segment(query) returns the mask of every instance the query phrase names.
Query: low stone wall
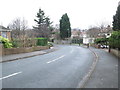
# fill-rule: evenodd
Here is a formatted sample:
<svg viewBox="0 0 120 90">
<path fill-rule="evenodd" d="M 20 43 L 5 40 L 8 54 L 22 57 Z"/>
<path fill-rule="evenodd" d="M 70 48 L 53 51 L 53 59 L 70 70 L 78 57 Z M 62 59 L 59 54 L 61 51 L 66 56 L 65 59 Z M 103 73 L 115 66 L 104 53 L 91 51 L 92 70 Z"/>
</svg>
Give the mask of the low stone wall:
<svg viewBox="0 0 120 90">
<path fill-rule="evenodd" d="M 35 46 L 37 47 L 33 47 L 19 48 L 3 48 L 2 51 L 2 55 L 6 55 L 15 54 L 26 53 L 34 51 L 42 50 L 49 49 L 49 46 Z"/>
<path fill-rule="evenodd" d="M 120 58 L 120 51 L 115 49 L 111 49 L 110 52 L 111 53 Z"/>
<path fill-rule="evenodd" d="M 70 44 L 72 42 L 69 40 L 54 40 L 54 43 L 57 44 Z"/>
<path fill-rule="evenodd" d="M 100 46 L 95 44 L 94 44 L 89 45 L 96 48 L 100 48 Z"/>
</svg>

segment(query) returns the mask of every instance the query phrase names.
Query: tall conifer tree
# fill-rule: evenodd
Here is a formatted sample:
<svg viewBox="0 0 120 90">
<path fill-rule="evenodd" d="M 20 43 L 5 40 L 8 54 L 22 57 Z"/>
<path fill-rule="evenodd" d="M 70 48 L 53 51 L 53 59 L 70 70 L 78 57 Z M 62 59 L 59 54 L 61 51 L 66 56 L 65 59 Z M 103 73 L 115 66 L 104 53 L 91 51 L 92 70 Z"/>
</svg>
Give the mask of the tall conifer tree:
<svg viewBox="0 0 120 90">
<path fill-rule="evenodd" d="M 120 5 L 118 5 L 116 13 L 113 17 L 113 30 L 115 31 L 119 31 L 120 29 Z"/>
<path fill-rule="evenodd" d="M 66 12 L 61 18 L 60 21 L 60 35 L 61 39 L 63 39 L 71 37 L 71 27 L 68 15 L 67 14 Z"/>
</svg>

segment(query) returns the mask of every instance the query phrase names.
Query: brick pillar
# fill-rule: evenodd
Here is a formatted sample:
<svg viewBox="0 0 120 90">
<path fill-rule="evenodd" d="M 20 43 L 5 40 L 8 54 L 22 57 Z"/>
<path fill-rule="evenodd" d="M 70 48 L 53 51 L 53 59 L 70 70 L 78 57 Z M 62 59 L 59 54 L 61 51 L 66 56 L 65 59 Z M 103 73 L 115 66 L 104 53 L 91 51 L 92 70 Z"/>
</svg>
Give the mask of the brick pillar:
<svg viewBox="0 0 120 90">
<path fill-rule="evenodd" d="M 10 41 L 11 39 L 11 32 L 7 32 L 7 36 Z"/>
</svg>

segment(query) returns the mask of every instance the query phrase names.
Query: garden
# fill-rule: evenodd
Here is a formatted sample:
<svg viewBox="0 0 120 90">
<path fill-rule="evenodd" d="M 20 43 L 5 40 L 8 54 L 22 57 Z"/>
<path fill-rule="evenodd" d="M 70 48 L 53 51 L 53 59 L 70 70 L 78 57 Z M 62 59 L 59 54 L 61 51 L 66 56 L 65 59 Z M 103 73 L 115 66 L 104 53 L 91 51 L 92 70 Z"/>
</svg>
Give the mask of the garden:
<svg viewBox="0 0 120 90">
<path fill-rule="evenodd" d="M 0 40 L 3 48 L 2 53 L 4 55 L 12 54 L 25 53 L 35 51 L 41 50 L 48 49 L 53 46 L 51 42 L 50 41 L 49 43 L 47 38 L 36 38 L 22 39 L 23 40 L 19 39 L 12 39 L 11 41 L 1 36 L 0 35 Z"/>
</svg>

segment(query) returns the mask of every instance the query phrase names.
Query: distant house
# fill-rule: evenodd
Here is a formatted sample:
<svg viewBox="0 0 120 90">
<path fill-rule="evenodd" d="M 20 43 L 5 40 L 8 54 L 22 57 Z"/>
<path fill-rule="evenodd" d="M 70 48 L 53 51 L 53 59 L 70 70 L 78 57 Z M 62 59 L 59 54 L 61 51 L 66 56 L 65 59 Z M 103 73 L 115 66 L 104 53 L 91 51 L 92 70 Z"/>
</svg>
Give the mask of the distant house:
<svg viewBox="0 0 120 90">
<path fill-rule="evenodd" d="M 82 37 L 82 32 L 79 30 L 74 29 L 74 30 L 71 31 L 71 39 L 75 39 L 73 38 L 77 39 L 81 39 Z"/>
<path fill-rule="evenodd" d="M 111 28 L 109 24 L 108 26 L 102 29 L 100 33 L 99 33 L 97 38 L 109 38 L 110 37 L 113 30 L 112 31 L 112 26 Z"/>
<path fill-rule="evenodd" d="M 90 36 L 87 32 L 87 30 L 83 30 L 82 32 L 83 38 L 83 44 L 94 43 L 95 38 L 91 37 Z"/>
<path fill-rule="evenodd" d="M 11 40 L 11 31 L 13 31 L 5 27 L 0 25 L 0 36 L 1 36 L 10 40 Z"/>
</svg>

